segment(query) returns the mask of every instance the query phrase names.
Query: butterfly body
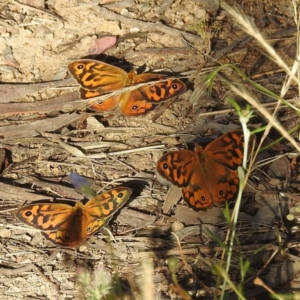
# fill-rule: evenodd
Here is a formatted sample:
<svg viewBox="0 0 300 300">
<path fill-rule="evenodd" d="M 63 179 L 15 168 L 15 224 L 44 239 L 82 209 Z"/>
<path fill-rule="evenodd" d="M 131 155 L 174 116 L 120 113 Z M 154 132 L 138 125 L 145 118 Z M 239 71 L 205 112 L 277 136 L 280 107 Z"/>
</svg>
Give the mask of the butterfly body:
<svg viewBox="0 0 300 300">
<path fill-rule="evenodd" d="M 56 244 L 66 247 L 74 247 L 79 245 L 86 240 L 85 239 L 98 231 L 107 223 L 114 213 L 124 205 L 131 195 L 131 189 L 124 187 L 119 187 L 97 196 L 90 199 L 85 205 L 78 201 L 75 206 L 62 203 L 36 204 L 32 204 L 18 209 L 15 213 L 18 219 L 28 225 L 41 230 L 44 237 Z"/>
<path fill-rule="evenodd" d="M 183 198 L 190 206 L 196 210 L 207 208 L 214 204 L 218 206 L 225 201 L 234 199 L 237 196 L 239 180 L 237 171 L 237 167 L 242 164 L 244 147 L 243 134 L 242 130 L 238 130 L 227 133 L 209 144 L 205 149 L 199 146 L 195 147 L 195 151 L 186 150 L 174 151 L 166 153 L 159 159 L 156 169 L 157 175 L 161 177 L 176 186 L 182 188 Z M 251 137 L 251 145 L 254 141 L 254 137 Z"/>
<path fill-rule="evenodd" d="M 125 87 L 131 86 L 142 83 L 146 84 L 129 91 L 125 91 L 119 95 L 111 97 L 101 103 L 92 104 L 91 108 L 99 112 L 110 111 L 118 107 L 121 113 L 127 116 L 134 116 L 143 115 L 154 109 L 158 104 L 182 93 L 186 91 L 186 86 L 180 79 L 168 79 L 163 75 L 151 73 L 136 74 L 134 71 L 126 72 L 122 69 L 99 61 L 84 59 L 72 62 L 68 66 L 69 71 L 73 77 L 80 85 L 79 92 L 82 99 L 87 99 L 99 96 L 109 92 L 115 91 Z M 158 82 L 154 81 L 165 80 Z"/>
</svg>

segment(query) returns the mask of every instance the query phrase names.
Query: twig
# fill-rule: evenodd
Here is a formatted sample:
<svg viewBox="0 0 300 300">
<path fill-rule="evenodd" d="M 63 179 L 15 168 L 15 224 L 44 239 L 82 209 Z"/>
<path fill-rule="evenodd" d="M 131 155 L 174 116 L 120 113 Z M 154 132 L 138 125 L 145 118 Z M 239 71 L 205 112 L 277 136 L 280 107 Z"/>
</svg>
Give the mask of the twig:
<svg viewBox="0 0 300 300">
<path fill-rule="evenodd" d="M 12 269 L 4 268 L 0 268 L 0 274 L 2 274 L 6 276 L 12 276 L 19 275 L 22 273 L 34 270 L 37 270 L 37 268 L 35 264 L 33 263 L 31 263 L 24 266 L 18 268 Z M 59 250 L 54 250 L 48 258 L 44 260 L 44 258 L 40 263 L 39 261 L 39 266 L 42 266 L 48 264 L 56 255 Z"/>
<path fill-rule="evenodd" d="M 165 25 L 158 21 L 154 23 L 141 21 L 139 20 L 129 18 L 118 14 L 106 8 L 100 6 L 96 6 L 95 10 L 103 19 L 117 20 L 128 26 L 133 26 L 139 28 L 141 32 L 150 32 L 157 31 L 165 33 L 171 36 L 182 38 L 182 37 L 192 43 L 200 45 L 200 44 L 204 45 L 203 39 L 199 36 L 176 29 Z"/>
<path fill-rule="evenodd" d="M 39 11 L 39 12 L 48 14 L 53 17 L 60 21 L 65 21 L 62 17 L 56 14 L 51 11 L 41 7 L 36 7 L 29 5 L 21 3 L 15 0 L 12 0 L 12 3 L 16 5 L 21 6 L 23 8 L 25 8 L 34 11 L 34 12 Z"/>
<path fill-rule="evenodd" d="M 186 269 L 198 284 L 203 288 L 209 293 L 210 293 L 214 290 L 213 289 L 204 284 L 201 280 L 199 280 L 197 276 L 194 273 L 192 269 L 188 264 L 183 253 L 182 248 L 178 237 L 173 231 L 172 234 L 175 238 L 176 239 L 182 261 Z"/>
<path fill-rule="evenodd" d="M 255 274 L 249 277 L 244 283 L 251 282 L 253 280 L 261 274 L 263 270 L 265 270 L 270 263 L 278 252 L 279 251 L 279 247 L 276 247 L 276 249 L 274 249 L 274 251 L 267 261 L 265 263 L 261 269 Z"/>
<path fill-rule="evenodd" d="M 57 291 L 55 292 L 60 293 L 60 289 L 58 285 L 53 282 L 41 271 L 40 270 L 36 265 L 32 265 L 34 266 L 34 270 L 46 281 L 52 285 L 52 287 Z M 57 253 L 57 250 L 56 251 Z"/>
<path fill-rule="evenodd" d="M 150 146 L 137 148 L 126 150 L 116 151 L 114 152 L 104 153 L 89 155 L 88 157 L 92 159 L 103 158 L 107 157 L 107 155 L 111 156 L 114 155 L 118 155 L 132 153 L 142 151 L 146 151 L 154 149 L 164 149 L 165 147 L 165 145 L 153 145 L 155 146 Z"/>
</svg>

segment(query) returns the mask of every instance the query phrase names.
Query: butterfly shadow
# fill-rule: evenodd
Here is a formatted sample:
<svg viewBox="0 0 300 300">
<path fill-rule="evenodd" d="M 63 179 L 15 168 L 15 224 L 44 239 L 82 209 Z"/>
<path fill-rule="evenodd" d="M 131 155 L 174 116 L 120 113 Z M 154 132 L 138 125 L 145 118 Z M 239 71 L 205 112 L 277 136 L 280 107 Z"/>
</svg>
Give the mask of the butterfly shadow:
<svg viewBox="0 0 300 300">
<path fill-rule="evenodd" d="M 83 57 L 83 59 L 87 59 L 96 60 L 118 67 L 126 71 L 126 72 L 130 72 L 133 68 L 132 64 L 129 62 L 125 60 L 118 59 L 117 57 L 111 56 L 105 54 L 102 54 L 98 55 L 90 55 Z M 150 72 L 153 74 L 164 75 L 167 77 L 173 77 L 178 75 L 170 70 L 158 71 L 158 72 L 150 70 L 148 66 L 144 65 L 143 66 L 139 66 L 136 70 L 137 74 L 146 73 Z M 183 80 L 180 78 L 186 85 L 188 89 L 194 89 L 194 84 L 187 80 L 188 79 L 183 79 Z"/>
<path fill-rule="evenodd" d="M 87 59 L 96 60 L 102 62 L 121 68 L 127 72 L 131 71 L 132 69 L 132 65 L 128 62 L 124 60 L 121 60 L 116 57 L 103 54 L 99 54 L 101 55 L 90 55 L 83 57 L 83 59 Z"/>
</svg>

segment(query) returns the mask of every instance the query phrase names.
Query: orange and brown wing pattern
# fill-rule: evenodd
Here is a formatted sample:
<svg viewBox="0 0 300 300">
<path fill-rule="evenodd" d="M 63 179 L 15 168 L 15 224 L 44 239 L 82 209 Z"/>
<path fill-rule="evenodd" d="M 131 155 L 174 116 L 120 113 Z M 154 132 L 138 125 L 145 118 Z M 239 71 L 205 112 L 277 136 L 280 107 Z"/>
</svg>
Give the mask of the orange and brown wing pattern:
<svg viewBox="0 0 300 300">
<path fill-rule="evenodd" d="M 213 203 L 218 206 L 225 201 L 234 200 L 238 192 L 239 177 L 238 176 L 237 167 L 242 164 L 244 149 L 244 136 L 242 130 L 237 130 L 225 134 L 209 144 L 204 150 L 199 146 L 196 147 L 194 152 L 187 150 L 169 152 L 163 155 L 158 161 L 156 170 L 157 174 L 173 184 L 182 188 L 183 198 L 193 209 L 197 210 L 210 207 Z M 255 142 L 255 136 L 251 136 L 250 141 L 250 148 Z"/>
<path fill-rule="evenodd" d="M 42 233 L 46 238 L 54 243 L 62 246 L 69 247 L 79 244 L 82 240 L 80 236 L 81 225 L 81 221 L 80 217 L 83 211 L 83 204 L 78 201 L 74 207 L 70 205 L 61 203 L 39 204 L 28 205 L 17 210 L 16 215 L 19 220 L 28 225 L 43 231 Z"/>
<path fill-rule="evenodd" d="M 207 156 L 211 156 L 214 160 L 232 169 L 235 169 L 242 164 L 243 159 L 244 147 L 244 135 L 242 130 L 238 130 L 232 131 L 226 134 L 221 136 L 209 144 L 205 149 Z M 251 135 L 250 139 L 249 148 L 251 149 L 253 144 L 255 141 L 255 136 Z"/>
<path fill-rule="evenodd" d="M 79 93 L 82 99 L 88 99 L 100 96 L 106 93 L 118 90 L 125 87 L 137 85 L 136 89 L 125 91 L 119 95 L 110 97 L 101 103 L 91 104 L 90 108 L 96 111 L 101 112 L 113 110 L 120 105 L 120 111 L 123 115 L 130 116 L 134 116 L 145 115 L 156 107 L 156 105 L 173 97 L 177 96 L 186 91 L 186 86 L 180 79 L 168 79 L 163 75 L 151 73 L 145 73 L 137 75 L 133 70 L 128 73 L 121 69 L 105 63 L 93 60 L 82 59 L 71 63 L 68 66 L 69 71 L 73 77 L 80 85 Z M 138 85 L 145 82 L 143 87 Z"/>
<path fill-rule="evenodd" d="M 98 219 L 101 218 L 105 218 L 113 215 L 117 211 L 126 203 L 130 196 L 132 192 L 131 188 L 124 187 L 118 187 L 95 197 L 90 199 L 86 204 L 84 208 L 85 214 Z"/>
<path fill-rule="evenodd" d="M 24 223 L 38 229 L 43 230 L 55 230 L 59 228 L 64 223 L 68 222 L 74 213 L 77 209 L 81 209 L 83 206 L 79 201 L 76 207 L 72 207 L 71 205 L 59 203 L 41 204 L 33 204 L 23 207 L 22 207 L 15 212 L 17 218 Z"/>
<path fill-rule="evenodd" d="M 150 84 L 144 87 L 140 87 L 139 90 L 144 100 L 148 102 L 155 103 L 157 104 L 179 95 L 185 92 L 186 90 L 186 86 L 183 82 L 178 79 L 169 79 L 166 81 L 164 81 L 153 84 Z"/>
<path fill-rule="evenodd" d="M 92 198 L 84 205 L 78 201 L 74 207 L 70 205 L 61 203 L 39 204 L 34 204 L 23 207 L 15 211 L 15 215 L 19 220 L 28 225 L 41 230 L 44 237 L 55 244 L 65 247 L 75 247 L 79 245 L 89 236 L 101 229 L 116 211 L 120 209 L 124 205 L 131 195 L 131 189 L 124 187 L 120 187 Z"/>
<path fill-rule="evenodd" d="M 186 150 L 181 150 L 179 151 L 173 151 L 165 153 L 162 157 L 158 160 L 156 168 L 156 173 L 168 181 L 175 185 L 179 187 L 187 187 L 189 182 L 197 163 L 194 151 Z"/>
<path fill-rule="evenodd" d="M 95 197 L 90 199 L 86 204 L 84 208 L 84 212 L 82 218 L 82 225 L 81 236 L 85 238 L 93 234 L 101 229 L 109 220 L 128 200 L 132 192 L 131 188 L 123 187 L 118 187 Z"/>
<path fill-rule="evenodd" d="M 121 69 L 117 67 L 101 62 L 93 60 L 85 59 L 74 61 L 68 65 L 68 69 L 74 79 L 86 90 L 96 90 L 101 94 L 112 91 L 116 90 L 122 87 L 126 84 L 128 73 Z"/>
</svg>

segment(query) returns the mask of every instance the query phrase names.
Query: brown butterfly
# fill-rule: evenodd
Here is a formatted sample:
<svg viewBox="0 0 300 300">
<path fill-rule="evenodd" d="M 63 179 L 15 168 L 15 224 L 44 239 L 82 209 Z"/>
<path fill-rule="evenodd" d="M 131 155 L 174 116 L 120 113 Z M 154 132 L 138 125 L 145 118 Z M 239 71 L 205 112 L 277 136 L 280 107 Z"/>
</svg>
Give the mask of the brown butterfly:
<svg viewBox="0 0 300 300">
<path fill-rule="evenodd" d="M 91 105 L 90 108 L 98 112 L 110 111 L 119 106 L 120 112 L 127 116 L 132 116 L 145 115 L 163 101 L 179 95 L 186 91 L 186 86 L 180 79 L 166 79 L 164 75 L 150 73 L 136 74 L 133 70 L 128 73 L 120 68 L 98 61 L 86 59 L 71 62 L 68 66 L 69 71 L 73 77 L 80 85 L 79 93 L 82 99 L 87 99 L 99 96 L 109 92 L 115 91 L 119 89 L 141 83 L 147 83 L 152 81 L 165 80 L 161 82 L 151 83 L 138 87 L 136 89 L 122 93 L 116 96 L 111 97 L 101 103 Z"/>
<path fill-rule="evenodd" d="M 123 206 L 129 198 L 132 192 L 131 188 L 123 187 L 119 187 L 92 198 L 85 204 L 77 201 L 75 206 L 61 203 L 37 204 L 33 204 L 17 209 L 14 213 L 18 219 L 28 225 L 41 230 L 44 237 L 54 243 L 64 247 L 75 247 L 80 245 L 87 238 L 99 230 L 109 221 L 113 214 Z"/>
<path fill-rule="evenodd" d="M 156 172 L 159 178 L 161 177 L 176 186 L 182 188 L 183 199 L 194 209 L 197 210 L 207 208 L 214 204 L 218 206 L 223 202 L 234 199 L 236 197 L 238 190 L 239 179 L 237 171 L 237 167 L 241 165 L 243 160 L 244 140 L 243 130 L 235 130 L 221 136 L 206 146 L 204 150 L 200 145 L 195 148 L 195 151 L 187 150 L 174 151 L 165 153 L 159 160 L 156 167 Z M 252 135 L 250 141 L 250 150 L 255 140 L 255 136 Z"/>
</svg>

